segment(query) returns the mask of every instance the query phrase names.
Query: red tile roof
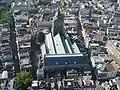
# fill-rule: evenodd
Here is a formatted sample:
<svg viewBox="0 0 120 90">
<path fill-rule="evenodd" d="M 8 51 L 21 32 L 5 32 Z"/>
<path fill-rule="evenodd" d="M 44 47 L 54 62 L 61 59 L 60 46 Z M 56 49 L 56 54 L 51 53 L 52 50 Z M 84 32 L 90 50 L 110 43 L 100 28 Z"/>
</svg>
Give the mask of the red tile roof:
<svg viewBox="0 0 120 90">
<path fill-rule="evenodd" d="M 112 66 L 116 69 L 120 69 L 120 63 L 118 64 L 119 63 L 114 61 L 110 63 L 112 64 Z"/>
<path fill-rule="evenodd" d="M 120 68 L 120 61 L 117 61 L 117 63 L 119 66 Z"/>
</svg>

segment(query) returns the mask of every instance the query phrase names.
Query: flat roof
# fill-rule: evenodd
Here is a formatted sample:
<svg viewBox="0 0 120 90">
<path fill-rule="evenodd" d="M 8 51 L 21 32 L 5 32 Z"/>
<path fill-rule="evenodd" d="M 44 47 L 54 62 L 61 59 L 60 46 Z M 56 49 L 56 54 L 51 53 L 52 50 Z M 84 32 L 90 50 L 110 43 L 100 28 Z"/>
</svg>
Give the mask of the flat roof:
<svg viewBox="0 0 120 90">
<path fill-rule="evenodd" d="M 28 45 L 21 45 L 20 48 L 30 48 L 32 46 Z"/>
<path fill-rule="evenodd" d="M 51 54 L 55 54 L 55 49 L 53 43 L 53 41 L 51 33 L 50 33 L 46 35 L 46 44 L 50 55 Z"/>
<path fill-rule="evenodd" d="M 21 56 L 20 59 L 21 64 L 29 64 L 30 60 L 29 56 L 24 57 L 22 58 Z"/>
<path fill-rule="evenodd" d="M 93 56 L 90 58 L 96 62 L 104 62 L 104 58 L 100 56 Z"/>
<path fill-rule="evenodd" d="M 72 53 L 72 51 L 69 44 L 68 40 L 66 38 L 65 42 L 68 49 L 69 53 Z"/>
<path fill-rule="evenodd" d="M 76 43 L 75 42 L 72 46 L 74 51 L 74 53 L 80 53 L 80 51 Z"/>
<path fill-rule="evenodd" d="M 3 79 L 7 79 L 8 77 L 8 71 L 3 71 L 1 75 L 2 80 Z"/>
<path fill-rule="evenodd" d="M 60 34 L 57 34 L 54 38 L 53 36 L 54 40 L 55 46 L 57 54 L 65 54 L 66 53 L 61 39 Z"/>
</svg>

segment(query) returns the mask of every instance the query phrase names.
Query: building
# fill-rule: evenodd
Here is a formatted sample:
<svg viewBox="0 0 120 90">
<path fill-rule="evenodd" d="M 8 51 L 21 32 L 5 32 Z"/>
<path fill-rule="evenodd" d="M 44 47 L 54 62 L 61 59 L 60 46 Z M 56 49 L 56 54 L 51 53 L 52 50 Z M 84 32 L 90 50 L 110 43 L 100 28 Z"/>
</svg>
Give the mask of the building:
<svg viewBox="0 0 120 90">
<path fill-rule="evenodd" d="M 0 10 L 7 9 L 9 9 L 11 6 L 11 0 L 0 0 Z"/>
<path fill-rule="evenodd" d="M 64 24 L 65 32 L 67 33 L 76 35 L 77 33 L 77 22 L 76 18 L 74 14 L 72 15 L 73 14 L 69 15 L 66 15 L 64 19 Z"/>
<path fill-rule="evenodd" d="M 95 72 L 97 79 L 108 79 L 115 78 L 117 74 L 117 70 L 115 70 L 113 66 L 110 64 L 106 64 L 105 66 L 105 64 L 101 66 L 99 65 L 95 68 L 98 68 L 96 70 L 96 74 Z"/>
<path fill-rule="evenodd" d="M 14 69 L 12 68 L 14 68 L 13 64 L 13 60 L 12 51 L 10 39 L 10 28 L 3 26 L 1 26 L 0 29 L 0 34 L 1 32 L 0 39 L 1 37 L 0 46 L 0 59 L 1 65 L 0 69 L 4 69 L 10 74 L 10 70 L 11 72 L 13 69 L 14 72 Z M 8 77 L 10 76 L 9 74 Z M 0 70 L 1 71 L 3 70 Z"/>
<path fill-rule="evenodd" d="M 104 90 L 104 89 L 99 83 L 98 85 L 92 80 L 86 77 L 86 78 L 81 79 L 80 77 L 78 80 L 74 81 L 74 79 L 65 79 L 61 82 L 63 82 L 63 86 L 64 88 L 62 89 L 69 90 Z"/>
<path fill-rule="evenodd" d="M 45 44 L 43 44 L 41 48 L 42 52 L 42 56 L 41 60 L 45 61 L 44 62 L 44 70 L 47 71 L 62 70 L 67 69 L 65 70 L 70 69 L 82 69 L 85 65 L 87 70 L 89 66 L 88 65 L 89 61 L 88 56 L 87 54 L 82 54 L 79 49 L 76 43 L 75 42 L 72 44 L 70 39 L 69 36 L 63 36 L 58 33 L 56 36 L 52 37 L 51 33 L 50 33 L 46 35 L 46 40 Z"/>
<path fill-rule="evenodd" d="M 31 44 L 31 34 L 29 26 L 27 23 L 28 21 L 28 15 L 23 15 L 20 13 L 18 13 L 22 11 L 20 10 L 15 10 L 14 13 L 15 24 L 16 38 L 17 49 L 17 53 L 19 61 L 20 66 L 20 70 L 23 71 L 31 72 L 32 64 L 31 66 L 30 54 L 31 50 L 30 52 Z"/>
<path fill-rule="evenodd" d="M 11 8 L 11 10 L 15 11 L 13 10 L 19 10 L 25 12 L 30 10 L 31 9 L 30 5 L 26 2 L 13 2 Z"/>
<path fill-rule="evenodd" d="M 110 56 L 109 58 L 107 53 L 106 55 L 103 50 L 100 49 L 100 47 L 95 48 L 95 46 L 91 53 L 91 60 L 92 66 L 95 71 L 96 78 L 99 80 L 104 79 L 108 79 L 116 77 L 118 70 L 114 68 L 112 64 L 111 63 L 112 59 L 111 61 Z"/>
<path fill-rule="evenodd" d="M 114 70 L 117 70 L 117 76 L 119 76 L 120 74 L 120 62 L 119 61 L 117 62 L 113 61 L 112 63 L 111 61 L 112 66 L 116 69 Z"/>
<path fill-rule="evenodd" d="M 119 5 L 119 11 L 120 9 L 120 0 L 117 0 L 117 2 Z"/>
<path fill-rule="evenodd" d="M 120 34 L 120 26 L 115 26 L 111 27 L 108 27 L 107 30 L 108 39 L 111 40 L 119 40 L 120 36 L 119 38 Z"/>
</svg>

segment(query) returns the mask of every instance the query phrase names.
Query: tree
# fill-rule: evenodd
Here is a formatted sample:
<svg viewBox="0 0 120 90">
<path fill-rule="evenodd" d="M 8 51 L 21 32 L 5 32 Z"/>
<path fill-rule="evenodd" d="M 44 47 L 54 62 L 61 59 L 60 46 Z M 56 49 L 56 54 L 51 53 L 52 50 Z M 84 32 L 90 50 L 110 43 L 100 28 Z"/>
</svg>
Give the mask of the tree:
<svg viewBox="0 0 120 90">
<path fill-rule="evenodd" d="M 2 24 L 6 24 L 6 23 L 10 24 L 12 20 L 12 13 L 8 11 L 0 11 L 0 23 Z"/>
<path fill-rule="evenodd" d="M 32 80 L 33 79 L 31 74 L 28 72 L 19 72 L 21 73 L 17 73 L 16 76 L 16 82 L 19 87 L 18 86 L 18 90 L 26 90 L 30 84 Z"/>
</svg>

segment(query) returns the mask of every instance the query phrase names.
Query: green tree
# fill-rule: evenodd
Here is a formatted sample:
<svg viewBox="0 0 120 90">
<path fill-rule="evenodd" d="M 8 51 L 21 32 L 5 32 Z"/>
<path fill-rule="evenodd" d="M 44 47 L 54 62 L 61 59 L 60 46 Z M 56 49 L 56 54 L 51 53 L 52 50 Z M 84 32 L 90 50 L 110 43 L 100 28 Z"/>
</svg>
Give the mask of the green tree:
<svg viewBox="0 0 120 90">
<path fill-rule="evenodd" d="M 31 74 L 28 72 L 19 72 L 21 73 L 17 73 L 16 76 L 16 82 L 19 87 L 18 90 L 26 90 L 30 84 L 32 80 L 33 79 Z"/>
<path fill-rule="evenodd" d="M 12 20 L 12 13 L 8 11 L 0 11 L 0 23 L 2 24 L 6 24 L 6 23 L 10 24 Z"/>
</svg>

